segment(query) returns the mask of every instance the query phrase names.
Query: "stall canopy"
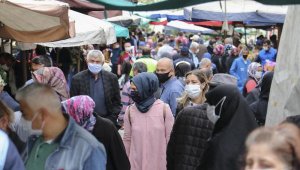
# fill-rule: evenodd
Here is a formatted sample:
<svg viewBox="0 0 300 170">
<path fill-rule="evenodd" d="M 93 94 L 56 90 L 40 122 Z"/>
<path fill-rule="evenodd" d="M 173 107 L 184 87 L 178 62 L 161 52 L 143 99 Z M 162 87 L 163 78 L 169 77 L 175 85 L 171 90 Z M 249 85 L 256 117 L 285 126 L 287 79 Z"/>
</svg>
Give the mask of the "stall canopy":
<svg viewBox="0 0 300 170">
<path fill-rule="evenodd" d="M 253 0 L 227 0 L 226 5 L 227 13 L 225 18 L 225 0 L 218 2 L 212 2 L 206 3 L 192 7 L 188 7 L 184 9 L 185 18 L 188 20 L 198 21 L 201 20 L 224 21 L 227 19 L 227 21 L 232 21 L 248 23 L 252 22 L 253 23 L 283 23 L 285 19 L 285 17 L 287 10 L 287 6 L 279 6 L 265 5 L 257 2 Z"/>
<path fill-rule="evenodd" d="M 0 0 L 0 37 L 25 42 L 32 42 L 30 43 L 38 42 L 53 41 L 58 40 L 65 39 L 70 37 L 69 22 L 68 15 L 69 5 L 68 4 L 56 1 L 30 0 Z"/>
<path fill-rule="evenodd" d="M 52 42 L 42 43 L 38 43 L 41 45 L 49 47 L 69 47 L 85 45 L 90 44 L 111 44 L 115 42 L 116 42 L 116 36 L 114 28 L 112 24 L 102 20 L 86 15 L 70 10 L 69 9 L 70 22 L 75 22 L 75 27 L 76 35 L 75 37 L 64 40 Z"/>
<path fill-rule="evenodd" d="M 172 21 L 168 23 L 165 28 L 167 30 L 176 30 L 186 32 L 194 33 L 211 34 L 215 34 L 217 33 L 213 30 L 206 28 L 198 26 L 192 25 L 194 24 L 190 24 L 180 21 Z"/>
<path fill-rule="evenodd" d="M 116 37 L 120 37 L 129 38 L 129 32 L 128 28 L 123 27 L 119 25 L 115 24 L 112 23 L 112 24 L 114 27 L 116 33 Z"/>
<path fill-rule="evenodd" d="M 158 2 L 154 2 L 149 4 L 136 4 L 131 2 L 127 0 L 88 0 L 91 2 L 97 3 L 105 6 L 106 9 L 122 10 L 135 11 L 152 11 L 156 10 L 173 9 L 181 8 L 189 6 L 196 5 L 208 2 L 218 1 L 220 0 L 162 0 Z M 300 4 L 300 0 L 255 0 L 258 2 L 271 5 L 285 5 L 296 4 Z M 242 1 L 248 1 L 246 0 L 239 0 Z"/>
<path fill-rule="evenodd" d="M 126 27 L 133 25 L 139 25 L 141 21 L 141 17 L 134 15 L 127 15 L 129 16 L 121 15 L 123 16 L 119 16 L 108 18 L 107 21 L 108 21 L 121 26 Z"/>
</svg>

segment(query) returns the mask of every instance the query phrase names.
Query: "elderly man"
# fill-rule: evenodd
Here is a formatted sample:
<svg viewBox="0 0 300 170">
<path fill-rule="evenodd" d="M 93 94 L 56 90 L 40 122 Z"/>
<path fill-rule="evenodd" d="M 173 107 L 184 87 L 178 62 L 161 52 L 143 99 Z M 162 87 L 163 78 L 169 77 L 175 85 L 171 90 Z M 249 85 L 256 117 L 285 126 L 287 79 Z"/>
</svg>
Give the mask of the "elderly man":
<svg viewBox="0 0 300 170">
<path fill-rule="evenodd" d="M 34 83 L 23 88 L 17 93 L 16 98 L 20 103 L 23 114 L 23 118 L 27 123 L 28 128 L 40 131 L 40 135 L 32 136 L 28 139 L 28 144 L 23 156 L 26 168 L 26 169 L 35 170 L 43 169 L 47 170 L 52 169 L 93 169 L 106 170 L 106 153 L 103 145 L 96 140 L 92 135 L 78 125 L 77 125 L 75 121 L 62 113 L 60 99 L 54 90 L 50 86 Z"/>
<path fill-rule="evenodd" d="M 158 61 L 156 69 L 156 74 L 159 80 L 161 87 L 161 94 L 160 99 L 169 105 L 171 109 L 174 117 L 176 113 L 177 103 L 176 99 L 181 96 L 183 91 L 184 91 L 184 87 L 182 83 L 175 77 L 175 71 L 174 67 L 173 62 L 171 59 L 165 58 L 163 58 Z"/>
<path fill-rule="evenodd" d="M 99 116 L 110 119 L 117 126 L 117 119 L 122 107 L 120 97 L 120 93 L 118 81 L 117 76 L 112 73 L 106 71 L 101 68 L 104 62 L 104 57 L 101 51 L 97 50 L 92 50 L 87 54 L 87 59 L 88 69 L 78 73 L 73 77 L 70 91 L 71 97 L 79 95 L 88 95 L 94 100 L 96 104 L 95 111 Z"/>
<path fill-rule="evenodd" d="M 199 44 L 196 42 L 192 42 L 189 49 L 189 55 L 192 60 L 196 69 L 197 68 L 199 67 L 199 59 L 197 55 L 199 51 Z"/>
</svg>

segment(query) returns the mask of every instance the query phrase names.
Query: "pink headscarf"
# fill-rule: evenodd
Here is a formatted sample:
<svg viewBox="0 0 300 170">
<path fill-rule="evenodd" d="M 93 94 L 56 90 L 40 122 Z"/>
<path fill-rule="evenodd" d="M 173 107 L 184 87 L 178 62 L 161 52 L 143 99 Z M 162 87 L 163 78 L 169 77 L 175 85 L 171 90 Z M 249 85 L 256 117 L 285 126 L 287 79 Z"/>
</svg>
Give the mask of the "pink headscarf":
<svg viewBox="0 0 300 170">
<path fill-rule="evenodd" d="M 33 75 L 33 79 L 39 83 L 46 84 L 52 87 L 57 93 L 60 97 L 61 101 L 65 100 L 69 98 L 69 93 L 68 86 L 66 80 L 66 79 L 63 73 L 59 68 L 55 67 L 44 67 L 42 68 L 37 70 L 32 73 Z"/>
<path fill-rule="evenodd" d="M 62 104 L 64 111 L 70 115 L 78 124 L 84 128 L 89 131 L 92 131 L 96 122 L 96 119 L 94 115 L 93 114 L 95 106 L 95 103 L 92 98 L 86 95 L 81 95 L 79 96 L 75 96 L 67 100 L 62 102 Z"/>
<path fill-rule="evenodd" d="M 218 44 L 218 46 L 217 44 L 213 51 L 215 55 L 216 55 L 220 56 L 224 54 L 224 46 L 222 44 Z"/>
</svg>

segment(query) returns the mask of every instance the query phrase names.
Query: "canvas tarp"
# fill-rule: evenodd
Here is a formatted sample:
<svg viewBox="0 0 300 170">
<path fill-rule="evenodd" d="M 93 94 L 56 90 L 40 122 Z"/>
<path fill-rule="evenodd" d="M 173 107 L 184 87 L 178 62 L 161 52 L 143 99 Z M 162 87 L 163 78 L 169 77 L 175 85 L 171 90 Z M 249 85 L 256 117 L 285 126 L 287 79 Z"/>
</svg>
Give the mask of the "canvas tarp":
<svg viewBox="0 0 300 170">
<path fill-rule="evenodd" d="M 208 2 L 217 1 L 219 0 L 162 0 L 158 2 L 154 2 L 149 4 L 136 4 L 131 2 L 127 0 L 88 0 L 91 2 L 97 3 L 105 6 L 106 9 L 120 10 L 135 11 L 150 11 L 159 10 L 172 9 L 176 9 L 194 5 L 202 4 Z M 300 0 L 255 0 L 258 2 L 266 4 L 275 5 L 283 5 L 296 4 L 300 4 Z M 242 1 L 246 1 L 244 0 L 239 0 Z"/>
<path fill-rule="evenodd" d="M 226 3 L 227 14 L 225 16 L 225 1 L 224 1 L 211 2 L 203 4 L 198 5 L 193 7 L 188 7 L 184 9 L 185 18 L 188 20 L 204 20 L 221 21 L 225 21 L 226 18 L 228 22 L 229 21 L 246 22 L 252 21 L 250 22 L 273 23 L 284 23 L 285 15 L 287 10 L 287 6 L 278 6 L 264 5 L 253 0 L 227 0 Z"/>
<path fill-rule="evenodd" d="M 300 24 L 300 6 L 290 6 L 288 11 L 282 33 L 281 38 L 277 59 L 277 64 L 275 70 L 274 78 L 272 84 L 271 91 L 269 99 L 269 103 L 267 116 L 266 123 L 267 126 L 275 125 L 281 123 L 286 117 L 294 115 L 300 115 L 300 76 L 299 78 L 300 66 L 299 64 L 300 60 L 300 53 L 299 49 L 300 45 L 300 39 L 299 37 L 300 27 L 296 26 L 296 25 Z"/>
<path fill-rule="evenodd" d="M 182 21 L 172 21 L 168 23 L 165 28 L 167 30 L 175 30 L 187 32 L 194 33 L 210 34 L 214 34 L 217 33 L 213 30 L 199 26 L 194 26 L 196 25 L 186 23 Z"/>
<path fill-rule="evenodd" d="M 68 4 L 56 1 L 49 1 L 25 0 L 27 1 L 19 0 L 0 0 L 0 37 L 3 38 L 13 39 L 18 41 L 35 43 L 33 42 L 53 41 L 58 40 L 65 39 L 70 37 L 69 22 L 68 15 L 69 5 Z"/>
<path fill-rule="evenodd" d="M 92 44 L 111 44 L 115 42 L 116 42 L 116 36 L 114 28 L 112 24 L 108 22 L 99 19 L 86 15 L 70 10 L 69 11 L 69 15 L 71 20 L 74 20 L 75 24 L 75 29 L 76 35 L 75 37 L 64 40 L 52 42 L 42 43 L 38 43 L 41 45 L 51 47 L 69 47 L 85 45 Z"/>
</svg>

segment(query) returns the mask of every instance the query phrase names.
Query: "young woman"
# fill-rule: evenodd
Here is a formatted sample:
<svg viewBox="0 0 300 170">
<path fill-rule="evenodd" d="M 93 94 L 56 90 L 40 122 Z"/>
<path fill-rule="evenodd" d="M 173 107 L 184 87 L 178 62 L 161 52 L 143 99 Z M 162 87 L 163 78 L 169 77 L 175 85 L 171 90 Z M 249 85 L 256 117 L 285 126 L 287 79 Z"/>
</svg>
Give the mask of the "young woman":
<svg viewBox="0 0 300 170">
<path fill-rule="evenodd" d="M 300 169 L 300 149 L 299 145 L 300 141 L 300 130 L 294 125 L 287 123 L 285 123 L 273 128 L 268 128 L 266 127 L 258 129 L 252 132 L 248 137 L 246 141 L 246 153 L 244 161 L 243 170 L 259 170 L 263 169 L 274 170 L 296 170 Z"/>
<path fill-rule="evenodd" d="M 155 99 L 154 94 L 158 89 L 159 83 L 157 76 L 152 73 L 141 73 L 132 78 L 131 87 L 131 97 L 134 102 L 134 104 L 128 107 L 124 117 L 124 135 L 123 140 L 131 165 L 131 170 L 166 170 L 166 150 L 174 120 L 170 107 L 162 101 Z"/>
<path fill-rule="evenodd" d="M 191 106 L 199 105 L 204 103 L 206 99 L 205 98 L 205 94 L 208 90 L 209 86 L 208 85 L 208 78 L 206 74 L 202 71 L 198 70 L 194 70 L 190 72 L 188 72 L 185 76 L 185 81 L 186 85 L 185 88 L 185 92 L 181 98 L 179 99 L 177 108 L 176 113 L 179 113 L 182 109 L 186 107 Z"/>
</svg>

